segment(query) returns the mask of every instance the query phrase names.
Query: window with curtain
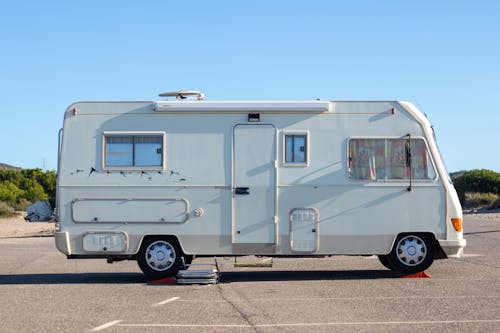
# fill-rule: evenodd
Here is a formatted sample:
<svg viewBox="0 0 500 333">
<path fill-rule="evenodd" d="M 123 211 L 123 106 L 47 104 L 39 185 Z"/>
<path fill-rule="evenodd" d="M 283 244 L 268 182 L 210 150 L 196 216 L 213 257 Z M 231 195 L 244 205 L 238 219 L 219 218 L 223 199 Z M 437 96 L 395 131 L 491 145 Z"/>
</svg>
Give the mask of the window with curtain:
<svg viewBox="0 0 500 333">
<path fill-rule="evenodd" d="M 386 139 L 379 139 L 364 138 L 362 139 L 353 139 L 349 140 L 349 177 L 353 179 L 366 180 L 396 180 L 409 179 L 411 169 L 411 175 L 413 179 L 419 180 L 427 180 L 434 179 L 436 175 L 424 140 L 420 139 L 412 139 L 409 142 L 406 138 Z"/>
</svg>

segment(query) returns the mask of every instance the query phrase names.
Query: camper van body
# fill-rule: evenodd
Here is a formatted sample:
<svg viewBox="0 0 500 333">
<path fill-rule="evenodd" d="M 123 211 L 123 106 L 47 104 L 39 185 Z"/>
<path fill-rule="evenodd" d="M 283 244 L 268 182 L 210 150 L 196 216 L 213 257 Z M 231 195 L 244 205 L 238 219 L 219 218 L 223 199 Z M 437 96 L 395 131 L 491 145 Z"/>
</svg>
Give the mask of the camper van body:
<svg viewBox="0 0 500 333">
<path fill-rule="evenodd" d="M 60 135 L 56 214 L 58 222 L 55 240 L 58 249 L 70 258 L 105 258 L 109 261 L 129 259 L 138 260 L 143 271 L 151 278 L 174 274 L 178 270 L 181 257 L 258 255 L 269 256 L 378 255 L 388 268 L 409 272 L 421 270 L 431 265 L 420 261 L 461 255 L 465 244 L 461 227 L 462 212 L 458 198 L 442 160 L 428 119 L 410 103 L 393 101 L 239 101 L 163 100 L 130 102 L 81 102 L 71 105 L 65 112 L 63 128 Z"/>
</svg>

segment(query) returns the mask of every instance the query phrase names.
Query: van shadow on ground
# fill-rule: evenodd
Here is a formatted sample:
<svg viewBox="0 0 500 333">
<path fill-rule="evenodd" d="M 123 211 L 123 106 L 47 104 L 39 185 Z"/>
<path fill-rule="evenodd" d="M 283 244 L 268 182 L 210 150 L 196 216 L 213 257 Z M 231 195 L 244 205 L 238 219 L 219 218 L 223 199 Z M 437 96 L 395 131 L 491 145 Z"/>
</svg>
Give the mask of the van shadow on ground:
<svg viewBox="0 0 500 333">
<path fill-rule="evenodd" d="M 385 270 L 351 270 L 347 271 L 259 271 L 221 272 L 219 283 L 255 282 L 264 281 L 307 281 L 330 280 L 354 280 L 377 279 L 398 278 L 400 274 Z M 46 285 L 69 284 L 143 284 L 148 282 L 142 273 L 52 273 L 50 274 L 16 274 L 0 275 L 0 285 Z"/>
<path fill-rule="evenodd" d="M 146 280 L 143 274 L 139 273 L 55 273 L 53 274 L 22 274 L 0 275 L 0 285 L 41 285 L 64 284 L 130 284 L 145 283 Z"/>
<path fill-rule="evenodd" d="M 313 271 L 252 271 L 230 272 L 223 272 L 220 277 L 219 283 L 244 282 L 273 281 L 306 281 L 329 280 L 356 280 L 393 278 L 400 277 L 401 274 L 389 271 L 390 270 L 346 270 L 340 271 L 336 270 L 332 271 L 323 270 L 317 271 L 311 270 Z"/>
</svg>

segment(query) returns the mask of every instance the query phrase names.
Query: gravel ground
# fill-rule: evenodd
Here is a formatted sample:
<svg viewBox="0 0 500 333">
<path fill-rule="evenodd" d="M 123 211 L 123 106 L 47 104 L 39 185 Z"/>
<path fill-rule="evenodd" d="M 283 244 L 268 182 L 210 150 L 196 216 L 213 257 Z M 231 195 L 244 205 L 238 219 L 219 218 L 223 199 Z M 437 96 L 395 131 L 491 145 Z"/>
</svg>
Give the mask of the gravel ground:
<svg viewBox="0 0 500 333">
<path fill-rule="evenodd" d="M 17 212 L 15 216 L 7 218 L 0 218 L 0 237 L 4 238 L 11 237 L 25 237 L 45 235 L 49 235 L 55 233 L 55 224 L 52 222 L 36 222 L 30 223 L 25 221 L 23 217 L 27 214 L 23 212 Z"/>
<path fill-rule="evenodd" d="M 489 210 L 482 208 L 484 209 L 477 209 L 466 211 L 464 211 L 464 215 L 465 215 L 472 218 L 479 219 L 487 219 L 491 220 L 496 219 L 500 219 L 500 209 L 494 210 Z"/>
</svg>

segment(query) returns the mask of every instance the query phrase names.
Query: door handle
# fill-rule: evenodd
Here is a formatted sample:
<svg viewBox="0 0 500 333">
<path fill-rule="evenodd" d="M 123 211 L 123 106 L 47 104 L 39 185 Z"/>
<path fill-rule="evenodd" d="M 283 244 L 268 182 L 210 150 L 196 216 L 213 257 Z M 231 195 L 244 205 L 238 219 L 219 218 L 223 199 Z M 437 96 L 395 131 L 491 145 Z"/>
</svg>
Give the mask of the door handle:
<svg viewBox="0 0 500 333">
<path fill-rule="evenodd" d="M 249 189 L 249 187 L 236 187 L 235 190 L 235 194 L 238 195 L 248 195 L 250 194 Z"/>
</svg>

